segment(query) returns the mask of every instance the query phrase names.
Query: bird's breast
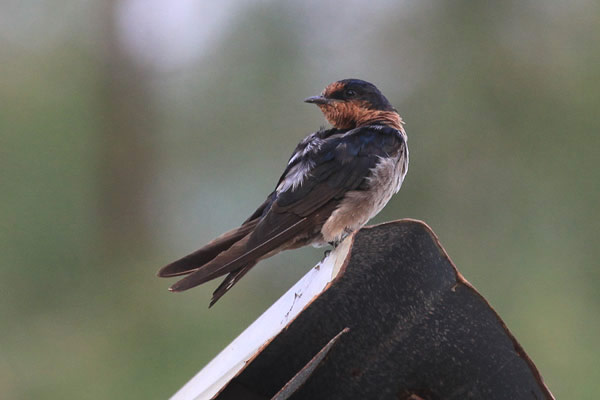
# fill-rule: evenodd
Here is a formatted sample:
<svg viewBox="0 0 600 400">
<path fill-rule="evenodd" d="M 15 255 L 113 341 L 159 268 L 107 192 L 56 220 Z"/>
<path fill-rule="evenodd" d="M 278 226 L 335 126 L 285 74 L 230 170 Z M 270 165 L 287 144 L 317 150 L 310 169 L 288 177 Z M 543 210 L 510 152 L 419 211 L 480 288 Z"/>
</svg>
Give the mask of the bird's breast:
<svg viewBox="0 0 600 400">
<path fill-rule="evenodd" d="M 362 227 L 372 218 L 379 213 L 391 198 L 400 188 L 407 171 L 408 163 L 408 151 L 406 146 L 402 146 L 397 156 L 382 158 L 372 170 L 370 176 L 366 178 L 367 189 L 350 191 L 346 195 L 337 208 L 331 215 L 321 229 L 322 238 L 326 242 L 337 242 L 350 233 Z"/>
</svg>

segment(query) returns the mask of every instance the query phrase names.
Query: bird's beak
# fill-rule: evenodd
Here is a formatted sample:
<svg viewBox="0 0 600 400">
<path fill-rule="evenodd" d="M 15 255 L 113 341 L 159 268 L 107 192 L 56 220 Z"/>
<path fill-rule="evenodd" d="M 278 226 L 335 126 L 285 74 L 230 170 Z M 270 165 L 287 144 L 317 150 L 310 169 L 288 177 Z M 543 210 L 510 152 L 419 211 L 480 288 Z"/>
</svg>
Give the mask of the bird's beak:
<svg viewBox="0 0 600 400">
<path fill-rule="evenodd" d="M 326 104 L 330 104 L 331 102 L 331 100 L 326 98 L 322 96 L 313 96 L 305 99 L 304 98 L 304 102 L 309 103 L 320 105 Z"/>
</svg>

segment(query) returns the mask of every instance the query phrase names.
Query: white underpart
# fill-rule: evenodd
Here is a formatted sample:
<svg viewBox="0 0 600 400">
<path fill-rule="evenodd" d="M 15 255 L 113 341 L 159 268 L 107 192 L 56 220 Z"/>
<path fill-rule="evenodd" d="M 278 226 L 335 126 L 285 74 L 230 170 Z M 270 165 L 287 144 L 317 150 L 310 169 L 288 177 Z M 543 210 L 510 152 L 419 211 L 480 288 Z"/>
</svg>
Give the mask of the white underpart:
<svg viewBox="0 0 600 400">
<path fill-rule="evenodd" d="M 379 157 L 379 161 L 375 167 L 371 169 L 371 174 L 367 179 L 371 188 L 374 193 L 373 197 L 376 205 L 371 214 L 369 219 L 379 213 L 391 198 L 395 194 L 400 190 L 408 169 L 409 157 L 408 146 L 406 145 L 407 139 L 405 132 L 399 131 L 405 143 L 397 157 Z M 374 127 L 381 129 L 384 127 L 376 126 Z"/>
<path fill-rule="evenodd" d="M 344 198 L 323 226 L 321 232 L 324 242 L 338 242 L 349 233 L 359 229 L 384 208 L 393 195 L 399 191 L 408 168 L 408 151 L 404 134 L 405 144 L 400 148 L 398 154 L 394 156 L 380 157 L 375 167 L 371 169 L 367 178 L 368 190 L 356 190 L 347 192 Z"/>
<path fill-rule="evenodd" d="M 401 187 L 408 168 L 408 151 L 405 146 L 405 152 L 401 153 L 398 158 L 388 158 L 380 157 L 380 161 L 375 167 L 371 169 L 372 172 L 368 179 L 369 184 L 372 187 L 374 207 L 371 212 L 368 219 L 371 219 L 381 211 L 395 193 L 399 191 Z"/>
</svg>

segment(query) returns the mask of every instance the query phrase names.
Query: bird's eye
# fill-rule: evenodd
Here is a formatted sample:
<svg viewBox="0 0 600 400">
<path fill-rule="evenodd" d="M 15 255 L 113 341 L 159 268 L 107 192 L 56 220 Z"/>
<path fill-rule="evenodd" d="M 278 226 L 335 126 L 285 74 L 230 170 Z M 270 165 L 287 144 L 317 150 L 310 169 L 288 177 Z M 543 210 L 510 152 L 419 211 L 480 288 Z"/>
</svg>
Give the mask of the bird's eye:
<svg viewBox="0 0 600 400">
<path fill-rule="evenodd" d="M 346 97 L 353 97 L 357 94 L 356 93 L 354 90 L 350 89 L 348 89 L 347 91 L 346 89 L 345 95 L 346 93 Z"/>
</svg>

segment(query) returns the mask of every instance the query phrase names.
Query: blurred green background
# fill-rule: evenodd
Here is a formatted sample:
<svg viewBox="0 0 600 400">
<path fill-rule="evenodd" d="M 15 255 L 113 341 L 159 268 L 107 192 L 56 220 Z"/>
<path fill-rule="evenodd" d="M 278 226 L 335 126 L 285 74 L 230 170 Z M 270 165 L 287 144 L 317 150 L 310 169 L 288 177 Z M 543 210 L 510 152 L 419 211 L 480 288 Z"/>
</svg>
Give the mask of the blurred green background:
<svg viewBox="0 0 600 400">
<path fill-rule="evenodd" d="M 112 0 L 100 2 L 67 0 L 32 2 L 0 1 L 0 322 L 0 390 L 3 399 L 126 398 L 165 398 L 170 396 L 322 257 L 322 250 L 309 248 L 282 254 L 263 262 L 211 310 L 206 309 L 216 282 L 183 294 L 168 293 L 169 281 L 155 278 L 156 270 L 244 220 L 273 188 L 296 142 L 326 122 L 317 109 L 301 101 L 337 79 L 356 77 L 376 83 L 405 118 L 412 160 L 404 187 L 374 222 L 410 217 L 422 219 L 432 227 L 463 274 L 489 300 L 530 355 L 557 398 L 592 399 L 600 395 L 600 282 L 599 261 L 600 143 L 600 3 L 595 1 L 411 2 L 329 2 Z"/>
</svg>

